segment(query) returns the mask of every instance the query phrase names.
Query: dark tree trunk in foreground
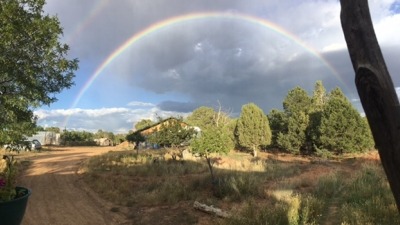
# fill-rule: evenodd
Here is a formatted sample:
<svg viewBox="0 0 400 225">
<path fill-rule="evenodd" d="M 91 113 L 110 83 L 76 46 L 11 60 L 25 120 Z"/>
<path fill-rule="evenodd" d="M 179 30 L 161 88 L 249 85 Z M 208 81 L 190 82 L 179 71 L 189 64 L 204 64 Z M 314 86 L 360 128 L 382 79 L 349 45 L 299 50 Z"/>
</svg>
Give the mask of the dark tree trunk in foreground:
<svg viewBox="0 0 400 225">
<path fill-rule="evenodd" d="M 388 71 L 375 34 L 372 23 L 367 0 L 341 0 L 341 18 L 342 28 L 344 33 L 353 67 L 356 74 L 355 80 L 358 92 L 372 132 L 379 154 L 399 211 L 400 213 L 400 107 L 398 98 L 396 94 L 392 80 Z M 396 26 L 392 29 L 398 29 Z"/>
</svg>

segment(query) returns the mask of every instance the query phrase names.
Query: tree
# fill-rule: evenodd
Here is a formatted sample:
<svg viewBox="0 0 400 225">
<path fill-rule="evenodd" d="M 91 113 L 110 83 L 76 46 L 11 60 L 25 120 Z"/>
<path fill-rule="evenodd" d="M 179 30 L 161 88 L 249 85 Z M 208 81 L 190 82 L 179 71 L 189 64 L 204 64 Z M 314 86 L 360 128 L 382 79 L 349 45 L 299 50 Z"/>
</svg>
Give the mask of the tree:
<svg viewBox="0 0 400 225">
<path fill-rule="evenodd" d="M 284 124 L 287 124 L 286 132 L 278 133 L 277 140 L 277 145 L 282 148 L 294 153 L 299 153 L 301 149 L 305 147 L 306 143 L 306 131 L 309 124 L 309 113 L 311 109 L 311 99 L 305 90 L 299 87 L 297 87 L 289 91 L 283 103 L 284 112 L 286 116 L 287 122 Z"/>
<path fill-rule="evenodd" d="M 277 139 L 280 133 L 287 133 L 288 121 L 286 114 L 282 111 L 276 109 L 272 109 L 268 115 L 267 115 L 269 122 L 271 130 L 272 136 L 271 141 L 271 145 L 275 147 L 278 147 Z"/>
<path fill-rule="evenodd" d="M 234 132 L 236 125 L 236 121 L 231 119 L 227 113 L 223 111 L 221 105 L 217 111 L 210 107 L 201 106 L 193 111 L 192 114 L 187 117 L 186 120 L 188 124 L 199 127 L 203 132 L 210 129 L 214 129 L 217 127 L 229 137 L 229 140 L 225 143 L 229 149 L 234 148 L 235 144 L 235 139 Z"/>
<path fill-rule="evenodd" d="M 361 152 L 372 148 L 374 144 L 370 130 L 368 125 L 355 108 L 351 104 L 339 88 L 335 88 L 330 94 L 321 116 L 321 123 L 318 130 L 319 136 L 318 148 L 332 151 L 338 153 Z"/>
<path fill-rule="evenodd" d="M 137 156 L 138 154 L 139 146 L 140 142 L 144 142 L 145 141 L 145 137 L 139 132 L 135 132 L 128 134 L 125 139 L 129 142 L 134 143 L 135 143 L 135 147 L 137 151 Z"/>
<path fill-rule="evenodd" d="M 277 137 L 277 142 L 278 146 L 289 151 L 293 153 L 300 153 L 300 151 L 306 144 L 306 131 L 309 124 L 309 116 L 303 111 L 296 112 L 292 112 L 287 119 L 287 133 L 279 133 Z"/>
<path fill-rule="evenodd" d="M 252 149 L 254 157 L 257 157 L 257 152 L 260 146 L 265 145 L 269 145 L 271 142 L 271 132 L 269 122 L 267 117 L 262 110 L 258 106 L 253 103 L 250 103 L 243 106 L 241 112 L 240 116 L 237 122 L 236 135 L 238 142 L 240 146 L 245 148 Z"/>
<path fill-rule="evenodd" d="M 318 130 L 321 123 L 321 115 L 328 98 L 325 88 L 322 83 L 322 81 L 317 81 L 314 87 L 313 95 L 311 99 L 311 105 L 309 115 L 309 125 L 306 132 L 307 140 L 307 144 L 310 149 L 316 150 L 315 145 L 318 141 L 318 139 L 320 135 Z"/>
<path fill-rule="evenodd" d="M 222 112 L 221 108 L 220 106 L 218 113 L 213 110 L 214 112 L 213 120 L 208 124 L 207 129 L 202 130 L 200 136 L 192 141 L 191 145 L 190 145 L 193 153 L 196 153 L 205 158 L 207 162 L 211 176 L 212 181 L 215 181 L 215 176 L 213 170 L 213 162 L 211 156 L 212 153 L 219 154 L 227 154 L 233 146 L 233 142 L 229 131 L 232 131 L 233 122 L 220 122 L 229 120 L 225 120 L 227 114 Z"/>
<path fill-rule="evenodd" d="M 163 147 L 173 147 L 189 141 L 195 134 L 194 129 L 189 127 L 183 122 L 182 118 L 171 118 L 164 120 L 160 121 L 160 126 L 159 130 L 151 134 L 148 138 L 149 143 L 157 144 Z"/>
<path fill-rule="evenodd" d="M 196 126 L 203 130 L 208 129 L 215 126 L 216 121 L 215 120 L 216 113 L 214 109 L 210 107 L 201 106 L 193 111 L 191 115 L 189 115 L 186 119 L 187 123 L 193 126 Z"/>
<path fill-rule="evenodd" d="M 42 105 L 49 105 L 57 100 L 55 94 L 60 92 L 66 88 L 70 88 L 73 84 L 74 71 L 78 68 L 78 59 L 68 60 L 66 57 L 69 49 L 68 45 L 60 43 L 58 39 L 63 32 L 57 17 L 42 14 L 45 0 L 14 0 L 12 1 L 0 1 L 0 115 L 0 143 L 10 140 L 19 140 L 24 134 L 27 135 L 34 133 L 36 119 L 33 113 L 33 109 Z M 24 125 L 24 129 L 19 128 Z"/>
<path fill-rule="evenodd" d="M 148 119 L 143 119 L 141 120 L 135 124 L 135 129 L 138 130 L 151 126 L 153 124 L 154 124 L 152 120 Z"/>
<path fill-rule="evenodd" d="M 94 142 L 94 137 L 93 133 L 88 132 L 84 131 L 70 131 L 64 130 L 60 137 L 64 144 L 65 145 L 74 145 L 72 146 L 81 145 L 86 145 L 84 146 L 91 145 L 96 145 L 96 142 Z"/>
<path fill-rule="evenodd" d="M 48 127 L 43 130 L 45 131 L 57 133 L 61 133 L 61 131 L 59 127 Z"/>
</svg>

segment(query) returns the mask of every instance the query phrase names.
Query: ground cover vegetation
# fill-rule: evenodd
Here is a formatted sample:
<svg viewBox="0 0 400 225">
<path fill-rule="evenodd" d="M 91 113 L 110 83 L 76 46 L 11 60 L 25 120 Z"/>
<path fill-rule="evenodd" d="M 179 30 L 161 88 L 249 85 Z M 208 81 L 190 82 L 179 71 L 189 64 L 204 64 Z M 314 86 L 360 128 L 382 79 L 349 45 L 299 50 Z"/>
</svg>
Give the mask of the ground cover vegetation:
<svg viewBox="0 0 400 225">
<path fill-rule="evenodd" d="M 90 159 L 85 166 L 84 181 L 103 197 L 119 206 L 111 210 L 117 211 L 127 209 L 128 216 L 137 224 L 153 224 L 160 220 L 165 224 L 337 224 L 398 224 L 400 220 L 394 200 L 378 158 L 375 152 L 323 160 L 319 158 L 299 156 L 289 154 L 260 152 L 257 161 L 248 153 L 235 152 L 219 157 L 214 165 L 214 180 L 211 181 L 207 163 L 200 157 L 190 160 L 166 160 L 162 157 L 171 150 L 145 150 L 138 154 L 130 150 L 123 152 L 112 152 Z M 219 218 L 194 210 L 192 206 L 194 201 L 212 205 L 230 213 L 230 218 Z"/>
<path fill-rule="evenodd" d="M 380 163 L 376 151 L 370 152 L 374 144 L 368 125 L 338 88 L 326 93 L 323 83 L 318 81 L 311 97 L 304 89 L 297 87 L 289 91 L 283 102 L 283 110 L 274 109 L 267 115 L 254 103 L 244 104 L 239 118 L 233 119 L 225 112 L 208 107 L 200 107 L 184 120 L 186 124 L 200 128 L 201 132 L 189 141 L 189 146 L 173 148 L 169 146 L 160 150 L 127 151 L 123 153 L 111 153 L 91 159 L 85 167 L 86 172 L 84 178 L 91 187 L 107 199 L 127 208 L 132 219 L 141 224 L 149 224 L 162 220 L 166 224 L 300 224 L 395 224 L 400 222 L 400 218 L 391 192 Z M 194 201 L 216 206 L 229 212 L 232 217 L 219 219 L 197 212 L 191 207 Z M 191 157 L 184 158 L 182 148 L 191 152 Z M 163 126 L 164 131 L 182 130 L 178 126 L 173 129 Z M 169 210 L 163 210 L 160 206 L 165 205 Z M 172 154 L 179 157 L 166 157 Z"/>
</svg>

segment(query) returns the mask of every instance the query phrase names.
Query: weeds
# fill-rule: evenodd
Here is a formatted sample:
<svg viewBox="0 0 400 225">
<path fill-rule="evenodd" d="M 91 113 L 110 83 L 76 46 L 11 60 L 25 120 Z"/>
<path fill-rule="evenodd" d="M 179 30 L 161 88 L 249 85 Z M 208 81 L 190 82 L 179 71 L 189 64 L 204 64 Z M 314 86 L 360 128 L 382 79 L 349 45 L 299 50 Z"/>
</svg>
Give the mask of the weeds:
<svg viewBox="0 0 400 225">
<path fill-rule="evenodd" d="M 320 174 L 319 177 L 300 177 L 305 169 L 309 171 L 314 166 L 321 167 L 321 165 L 290 162 L 282 162 L 270 159 L 263 160 L 259 159 L 252 161 L 246 158 L 241 162 L 235 164 L 238 169 L 216 167 L 216 180 L 211 182 L 207 166 L 203 160 L 194 162 L 190 161 L 162 160 L 162 154 L 149 153 L 136 155 L 130 152 L 124 153 L 110 153 L 91 159 L 87 164 L 85 179 L 93 189 L 100 193 L 104 198 L 124 206 L 143 205 L 148 206 L 177 204 L 182 201 L 202 200 L 215 205 L 224 205 L 228 204 L 235 208 L 234 217 L 221 221 L 222 224 L 286 224 L 290 225 L 323 224 L 334 218 L 333 224 L 400 224 L 400 220 L 394 200 L 380 164 L 366 164 L 351 176 L 344 176 L 342 170 L 330 166 L 329 161 L 324 164 L 324 168 L 332 168 L 329 172 Z"/>
</svg>

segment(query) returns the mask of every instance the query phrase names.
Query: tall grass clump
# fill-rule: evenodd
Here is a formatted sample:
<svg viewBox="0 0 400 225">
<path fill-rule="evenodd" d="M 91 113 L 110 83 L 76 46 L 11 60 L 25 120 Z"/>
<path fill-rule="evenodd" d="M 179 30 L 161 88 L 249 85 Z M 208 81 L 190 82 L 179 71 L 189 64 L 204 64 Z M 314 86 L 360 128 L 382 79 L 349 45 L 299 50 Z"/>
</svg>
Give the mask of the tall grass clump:
<svg viewBox="0 0 400 225">
<path fill-rule="evenodd" d="M 349 183 L 343 191 L 342 199 L 343 204 L 340 212 L 343 224 L 352 224 L 356 225 L 360 224 L 400 224 L 400 219 L 394 199 L 385 175 L 381 166 L 377 164 L 364 164 L 362 168 Z"/>
<path fill-rule="evenodd" d="M 130 206 L 134 204 L 173 204 L 178 202 L 197 198 L 199 191 L 195 189 L 193 184 L 195 179 L 182 178 L 189 174 L 203 174 L 207 173 L 207 167 L 205 164 L 190 161 L 164 160 L 160 155 L 152 154 L 136 154 L 127 152 L 121 153 L 110 152 L 100 156 L 93 157 L 86 163 L 86 167 L 84 175 L 85 180 L 94 190 L 102 195 L 102 197 L 115 203 L 122 205 Z"/>
<path fill-rule="evenodd" d="M 214 195 L 219 198 L 234 201 L 239 201 L 249 197 L 262 197 L 263 193 L 262 192 L 262 184 L 265 178 L 261 173 L 251 173 L 247 174 L 238 172 L 236 173 L 228 173 L 222 174 L 215 180 L 213 185 L 214 191 Z"/>
<path fill-rule="evenodd" d="M 270 204 L 261 206 L 258 204 L 252 201 L 238 213 L 233 217 L 226 220 L 224 224 L 231 225 L 258 224 L 290 225 L 309 225 L 318 224 L 317 222 L 318 216 L 321 210 L 321 202 L 310 195 L 293 194 L 291 195 L 279 200 L 271 201 Z"/>
</svg>

